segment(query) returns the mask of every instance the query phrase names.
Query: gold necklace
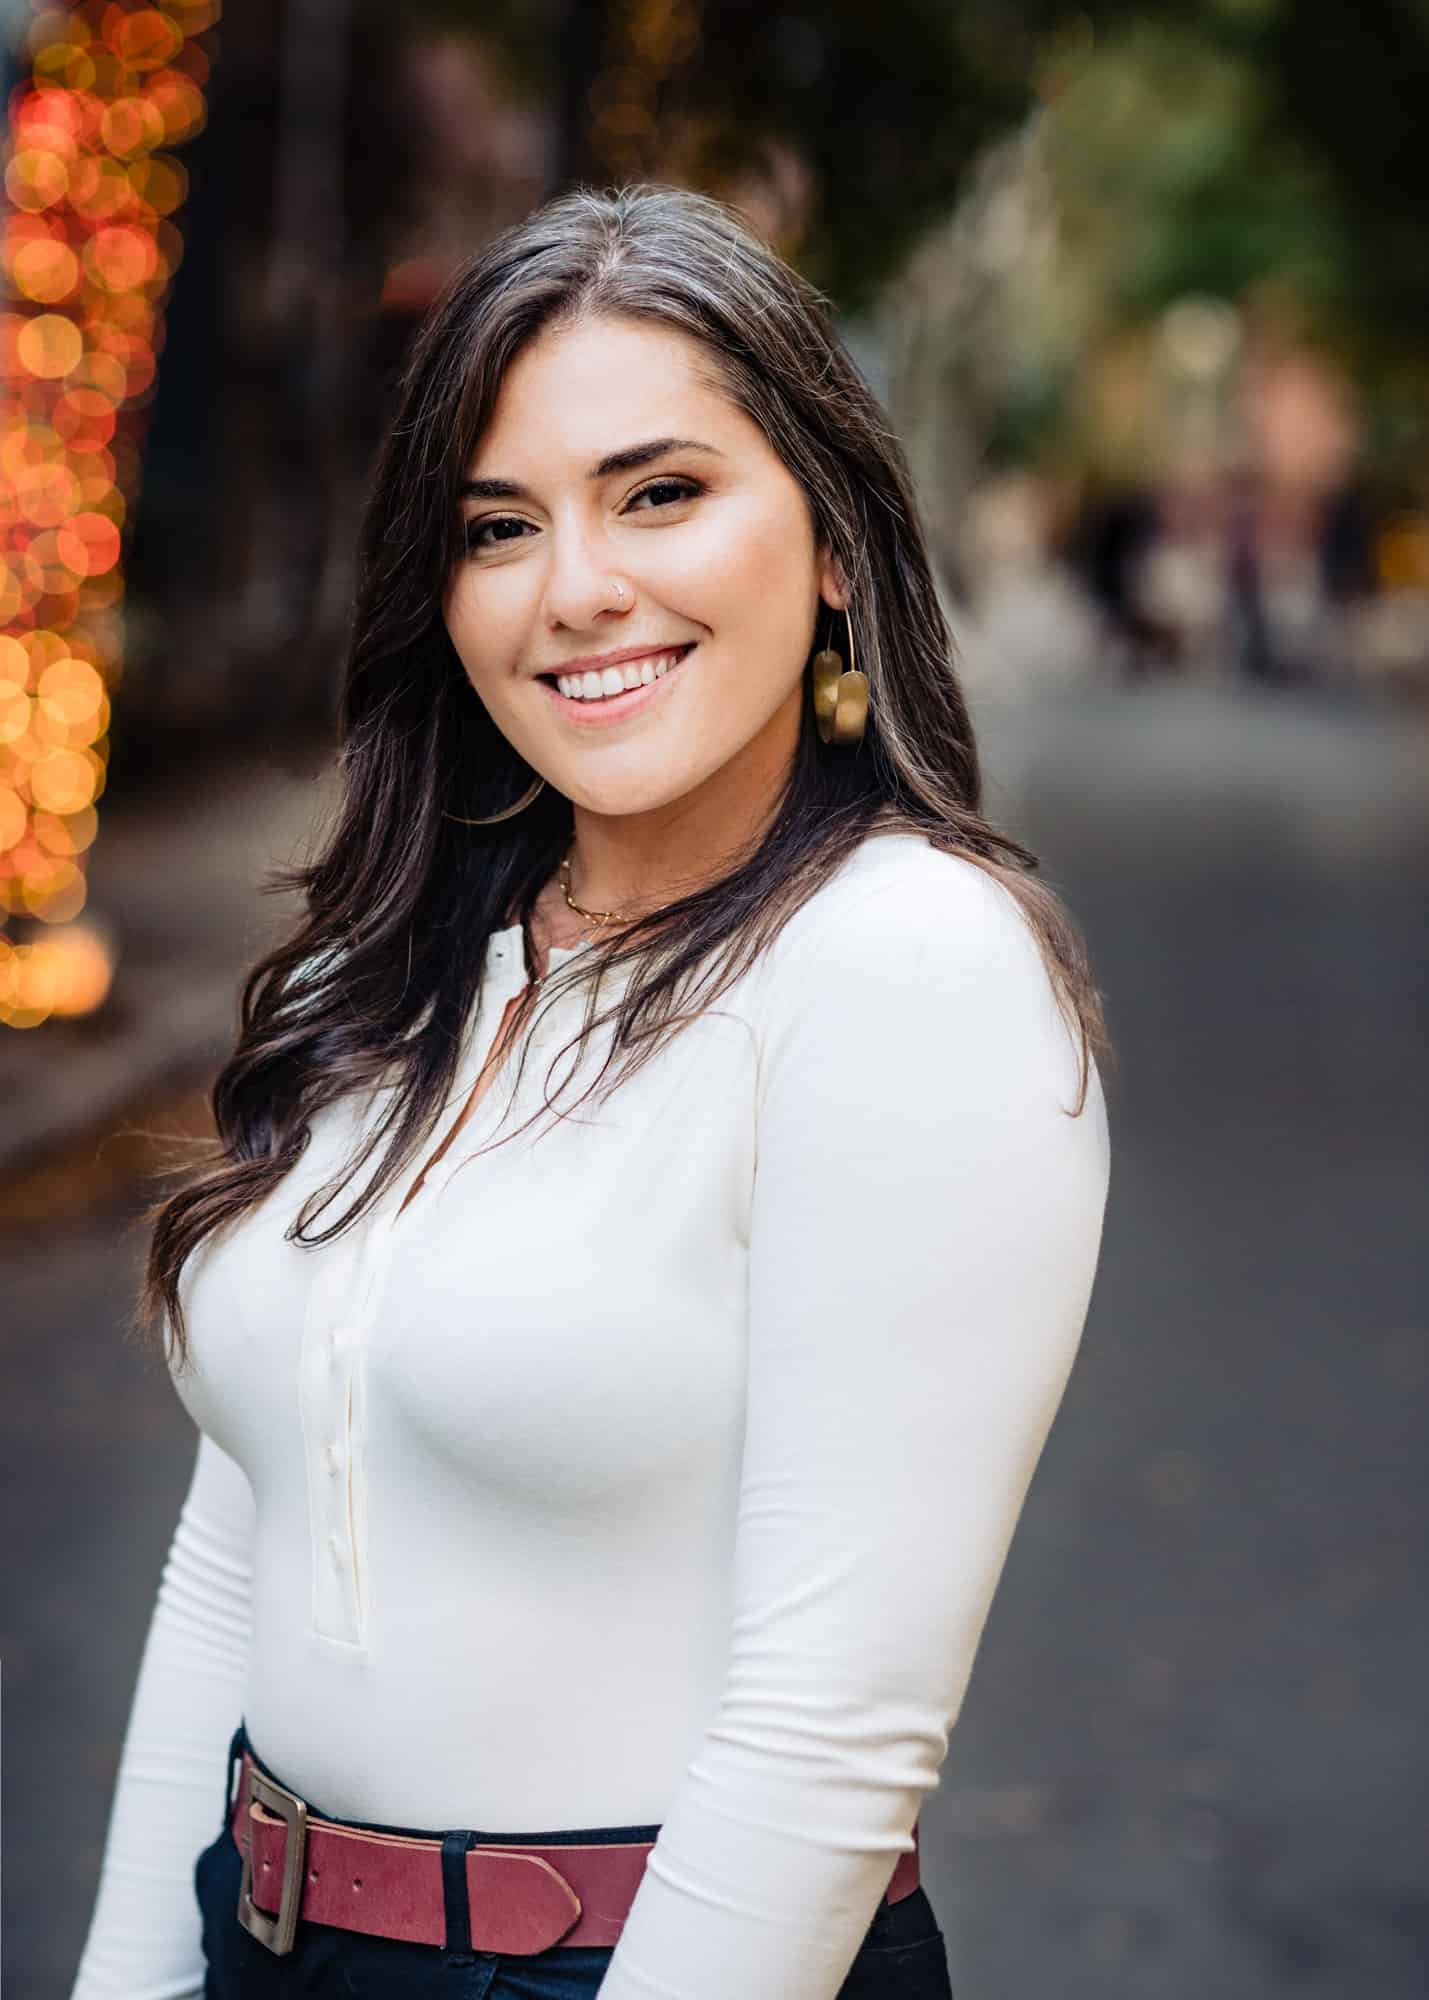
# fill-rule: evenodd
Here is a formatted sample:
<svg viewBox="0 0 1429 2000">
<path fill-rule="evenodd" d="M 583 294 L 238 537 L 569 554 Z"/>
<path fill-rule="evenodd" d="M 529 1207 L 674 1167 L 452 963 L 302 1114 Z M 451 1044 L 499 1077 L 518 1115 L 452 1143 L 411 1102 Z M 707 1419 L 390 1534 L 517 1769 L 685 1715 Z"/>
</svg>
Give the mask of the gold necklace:
<svg viewBox="0 0 1429 2000">
<path fill-rule="evenodd" d="M 571 861 L 575 842 L 573 837 L 561 861 L 559 868 L 559 879 L 565 901 L 571 910 L 589 921 L 594 921 L 600 929 L 607 923 L 618 919 L 620 913 L 613 911 L 598 912 L 587 910 L 575 902 L 570 889 Z"/>
</svg>

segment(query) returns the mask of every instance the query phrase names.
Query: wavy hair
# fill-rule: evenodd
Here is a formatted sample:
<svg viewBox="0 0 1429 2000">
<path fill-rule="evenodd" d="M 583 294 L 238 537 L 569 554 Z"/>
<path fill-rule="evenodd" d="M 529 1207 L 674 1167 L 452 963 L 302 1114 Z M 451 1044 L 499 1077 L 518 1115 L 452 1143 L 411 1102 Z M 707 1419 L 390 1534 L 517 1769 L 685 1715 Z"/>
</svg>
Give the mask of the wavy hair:
<svg viewBox="0 0 1429 2000">
<path fill-rule="evenodd" d="M 447 580 L 463 554 L 459 487 L 511 362 L 536 335 L 602 314 L 675 330 L 701 344 L 725 393 L 756 423 L 805 493 L 815 526 L 847 579 L 858 661 L 871 682 L 866 736 L 855 751 L 820 741 L 809 704 L 786 783 L 768 823 L 725 876 L 591 947 L 542 986 L 551 1001 L 593 968 L 581 1030 L 552 1060 L 574 1053 L 570 1077 L 597 1027 L 613 1023 L 608 1052 L 590 1088 L 608 1090 L 733 984 L 877 823 L 919 834 L 1000 879 L 1023 907 L 1082 1055 L 1076 1115 L 1086 1102 L 1091 1057 L 1108 1055 L 1103 1017 L 1080 935 L 1027 849 L 983 819 L 978 753 L 902 450 L 834 329 L 827 300 L 717 199 L 652 184 L 565 193 L 500 235 L 453 276 L 415 343 L 375 474 L 361 533 L 358 588 L 339 711 L 340 804 L 319 855 L 272 878 L 303 893 L 305 913 L 289 938 L 257 963 L 244 982 L 238 1040 L 212 1091 L 217 1150 L 154 1208 L 140 1320 L 167 1329 L 170 1364 L 189 1363 L 179 1280 L 195 1247 L 268 1196 L 303 1154 L 315 1115 L 345 1094 L 389 1087 L 356 1156 L 305 1200 L 286 1233 L 296 1243 L 321 1245 L 349 1227 L 386 1191 L 434 1128 L 450 1093 L 494 930 L 527 919 L 573 828 L 571 803 L 548 786 L 528 810 L 485 829 L 455 823 L 497 811 L 524 791 L 531 774 L 475 695 L 448 636 L 441 610 Z M 617 1004 L 598 1011 L 605 976 L 624 967 Z M 543 1108 L 560 1112 L 547 1077 Z"/>
</svg>

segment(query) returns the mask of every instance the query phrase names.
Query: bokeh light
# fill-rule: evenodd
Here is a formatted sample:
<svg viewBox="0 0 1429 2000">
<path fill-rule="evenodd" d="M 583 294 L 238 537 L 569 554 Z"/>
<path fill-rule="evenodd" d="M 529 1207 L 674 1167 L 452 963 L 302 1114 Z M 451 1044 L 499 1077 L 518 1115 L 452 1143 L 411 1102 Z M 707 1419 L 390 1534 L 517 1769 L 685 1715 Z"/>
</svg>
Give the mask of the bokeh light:
<svg viewBox="0 0 1429 2000">
<path fill-rule="evenodd" d="M 175 220 L 189 191 L 187 169 L 170 151 L 203 130 L 210 57 L 200 39 L 219 17 L 218 0 L 169 0 L 162 9 L 127 0 L 81 0 L 37 13 L 29 34 L 32 73 L 11 96 L 0 254 L 10 304 L 0 315 L 0 712 L 0 1024 L 23 1029 L 100 1006 L 111 983 L 111 952 L 98 926 L 79 920 L 87 899 L 83 860 L 95 839 L 106 768 L 111 688 L 122 665 L 123 529 L 138 493 L 145 406 L 162 348 L 164 299 L 184 247 Z M 44 926 L 23 938 L 14 926 Z"/>
</svg>

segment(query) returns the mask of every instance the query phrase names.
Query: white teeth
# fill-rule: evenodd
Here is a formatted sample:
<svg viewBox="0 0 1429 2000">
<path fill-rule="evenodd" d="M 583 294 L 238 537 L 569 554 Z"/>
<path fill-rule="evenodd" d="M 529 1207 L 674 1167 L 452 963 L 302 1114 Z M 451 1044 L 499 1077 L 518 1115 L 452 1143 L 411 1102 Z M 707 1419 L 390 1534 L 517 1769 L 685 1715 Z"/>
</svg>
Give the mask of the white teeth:
<svg viewBox="0 0 1429 2000">
<path fill-rule="evenodd" d="M 568 699 L 585 700 L 601 700 L 650 683 L 665 675 L 681 656 L 678 649 L 669 653 L 582 674 L 557 676 L 557 685 L 560 693 Z"/>
</svg>

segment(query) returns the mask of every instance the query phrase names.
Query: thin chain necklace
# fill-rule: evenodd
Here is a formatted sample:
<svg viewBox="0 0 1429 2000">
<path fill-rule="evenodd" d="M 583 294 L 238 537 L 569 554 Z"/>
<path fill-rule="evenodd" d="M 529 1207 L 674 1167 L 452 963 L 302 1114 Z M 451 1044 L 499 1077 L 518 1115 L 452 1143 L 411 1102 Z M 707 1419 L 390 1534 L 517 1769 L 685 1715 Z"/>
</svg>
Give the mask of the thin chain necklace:
<svg viewBox="0 0 1429 2000">
<path fill-rule="evenodd" d="M 588 910 L 577 904 L 572 895 L 570 886 L 571 863 L 575 842 L 574 835 L 566 850 L 559 867 L 559 879 L 566 905 L 575 913 L 597 924 L 597 932 L 609 922 L 617 920 L 621 913 L 614 911 L 599 912 Z"/>
</svg>

